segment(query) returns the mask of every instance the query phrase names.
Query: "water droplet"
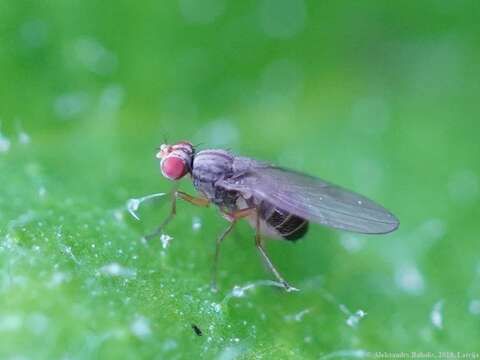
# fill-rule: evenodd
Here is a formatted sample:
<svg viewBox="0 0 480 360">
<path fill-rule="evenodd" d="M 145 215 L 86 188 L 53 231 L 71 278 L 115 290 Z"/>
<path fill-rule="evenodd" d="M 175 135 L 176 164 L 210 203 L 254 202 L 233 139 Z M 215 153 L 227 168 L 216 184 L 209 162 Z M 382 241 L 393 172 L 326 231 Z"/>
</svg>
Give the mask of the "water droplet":
<svg viewBox="0 0 480 360">
<path fill-rule="evenodd" d="M 3 332 L 10 332 L 19 330 L 22 326 L 23 325 L 23 321 L 22 317 L 19 316 L 21 315 L 13 314 L 8 314 L 4 315 L 0 315 L 0 331 Z"/>
<path fill-rule="evenodd" d="M 362 310 L 358 310 L 358 311 L 348 317 L 346 321 L 347 325 L 351 327 L 357 327 L 361 319 L 365 317 L 368 314 Z"/>
<path fill-rule="evenodd" d="M 0 153 L 5 153 L 9 151 L 11 146 L 11 143 L 9 139 L 1 133 L 0 134 Z"/>
<path fill-rule="evenodd" d="M 136 271 L 133 269 L 124 267 L 119 264 L 115 262 L 108 264 L 99 269 L 99 273 L 105 275 L 115 277 L 119 277 L 132 278 L 136 276 Z"/>
<path fill-rule="evenodd" d="M 442 329 L 443 327 L 443 317 L 442 313 L 443 307 L 443 301 L 438 301 L 434 306 L 430 315 L 430 318 L 433 325 L 435 327 L 438 329 Z"/>
<path fill-rule="evenodd" d="M 162 245 L 163 249 L 166 249 L 171 241 L 173 240 L 173 237 L 170 236 L 166 234 L 161 234 L 160 238 Z"/>
<path fill-rule="evenodd" d="M 120 85 L 116 84 L 112 84 L 104 89 L 100 97 L 100 101 L 99 106 L 101 111 L 110 113 L 114 112 L 118 110 L 122 104 L 125 96 L 125 92 L 124 88 Z"/>
<path fill-rule="evenodd" d="M 200 230 L 202 226 L 202 222 L 200 218 L 195 216 L 195 217 L 192 218 L 192 230 L 194 231 L 198 231 Z"/>
<path fill-rule="evenodd" d="M 116 70 L 118 61 L 116 56 L 112 52 L 108 50 L 98 41 L 92 38 L 79 38 L 74 43 L 72 52 L 76 60 L 87 69 L 92 72 L 101 75 L 107 75 L 112 73 Z"/>
<path fill-rule="evenodd" d="M 31 140 L 30 136 L 25 132 L 24 131 L 20 131 L 18 134 L 18 142 L 19 140 L 20 144 L 25 145 L 29 144 Z"/>
<path fill-rule="evenodd" d="M 54 272 L 51 277 L 47 285 L 48 288 L 53 288 L 58 286 L 66 282 L 70 279 L 70 276 L 68 274 L 60 272 Z"/>
<path fill-rule="evenodd" d="M 354 253 L 359 251 L 364 247 L 365 243 L 364 239 L 352 234 L 346 233 L 342 233 L 340 237 L 340 242 L 343 247 L 350 253 Z"/>
<path fill-rule="evenodd" d="M 480 299 L 474 299 L 470 301 L 469 306 L 469 312 L 474 315 L 480 315 Z"/>
<path fill-rule="evenodd" d="M 211 305 L 214 311 L 218 313 L 220 312 L 222 308 L 221 309 L 221 304 L 216 303 L 212 303 Z"/>
<path fill-rule="evenodd" d="M 458 172 L 451 177 L 449 181 L 448 188 L 451 199 L 456 203 L 460 205 L 466 205 L 475 203 L 478 197 L 479 193 L 479 183 L 477 174 L 470 170 L 464 170 Z"/>
<path fill-rule="evenodd" d="M 424 290 L 425 286 L 423 277 L 417 267 L 411 264 L 404 264 L 396 269 L 395 276 L 395 280 L 398 286 L 406 292 L 412 295 L 420 295 Z"/>
<path fill-rule="evenodd" d="M 306 315 L 311 312 L 311 309 L 305 309 L 296 314 L 283 316 L 286 321 L 293 321 L 300 322 L 303 318 Z"/>
<path fill-rule="evenodd" d="M 141 339 L 145 339 L 151 335 L 150 320 L 143 316 L 137 316 L 135 320 L 131 323 L 130 328 L 130 329 L 135 336 Z"/>
<path fill-rule="evenodd" d="M 36 335 L 40 335 L 45 334 L 48 328 L 49 322 L 48 318 L 44 314 L 38 313 L 33 313 L 26 318 L 26 325 L 29 329 L 30 331 Z"/>
<path fill-rule="evenodd" d="M 80 115 L 87 109 L 90 102 L 90 97 L 84 92 L 69 92 L 61 95 L 56 98 L 54 102 L 54 110 L 57 116 L 62 119 L 67 120 L 74 118 Z"/>
</svg>

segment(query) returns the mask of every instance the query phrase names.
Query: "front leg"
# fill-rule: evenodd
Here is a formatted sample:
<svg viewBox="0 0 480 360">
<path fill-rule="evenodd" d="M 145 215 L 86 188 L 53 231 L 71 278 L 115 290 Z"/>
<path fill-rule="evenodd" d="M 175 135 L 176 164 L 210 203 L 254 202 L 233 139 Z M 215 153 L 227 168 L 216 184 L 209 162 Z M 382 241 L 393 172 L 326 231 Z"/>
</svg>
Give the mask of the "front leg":
<svg viewBox="0 0 480 360">
<path fill-rule="evenodd" d="M 151 233 L 143 237 L 147 241 L 148 241 L 157 236 L 158 236 L 176 215 L 176 205 L 177 199 L 181 199 L 186 201 L 196 206 L 204 207 L 208 207 L 210 203 L 208 199 L 203 198 L 199 197 L 195 197 L 188 194 L 180 191 L 174 190 L 171 195 L 172 196 L 171 209 L 169 216 Z"/>
</svg>

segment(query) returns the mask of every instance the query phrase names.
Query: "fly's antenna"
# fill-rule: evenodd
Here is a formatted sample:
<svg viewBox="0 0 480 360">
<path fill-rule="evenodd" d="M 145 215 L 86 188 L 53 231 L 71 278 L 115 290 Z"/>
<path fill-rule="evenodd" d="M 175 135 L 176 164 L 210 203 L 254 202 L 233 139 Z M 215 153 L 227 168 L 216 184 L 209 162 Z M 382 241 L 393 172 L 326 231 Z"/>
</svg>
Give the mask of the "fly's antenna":
<svg viewBox="0 0 480 360">
<path fill-rule="evenodd" d="M 197 145 L 192 145 L 192 155 L 191 153 L 190 161 L 188 165 L 189 167 L 189 171 L 192 172 L 193 170 L 193 165 L 196 154 L 196 150 Z"/>
<path fill-rule="evenodd" d="M 162 140 L 164 145 L 165 144 L 169 144 L 168 141 L 169 136 L 169 132 L 166 130 L 165 125 L 161 125 L 159 131 L 159 136 Z"/>
<path fill-rule="evenodd" d="M 199 142 L 201 143 L 198 143 L 194 145 L 193 146 L 194 149 L 196 149 L 203 146 L 204 145 L 206 144 L 203 142 Z"/>
</svg>

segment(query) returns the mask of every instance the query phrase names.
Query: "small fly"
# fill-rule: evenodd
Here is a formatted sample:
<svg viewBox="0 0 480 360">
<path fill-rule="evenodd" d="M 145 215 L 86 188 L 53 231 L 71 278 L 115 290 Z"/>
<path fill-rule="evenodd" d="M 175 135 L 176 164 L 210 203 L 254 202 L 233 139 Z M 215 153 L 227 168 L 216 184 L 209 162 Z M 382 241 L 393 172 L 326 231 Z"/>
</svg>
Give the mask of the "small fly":
<svg viewBox="0 0 480 360">
<path fill-rule="evenodd" d="M 195 324 L 191 324 L 192 329 L 196 335 L 200 337 L 203 336 L 203 333 L 201 329 Z"/>
<path fill-rule="evenodd" d="M 176 182 L 187 175 L 191 177 L 194 187 L 201 196 L 195 197 L 175 189 L 171 192 L 172 198 L 171 213 L 167 218 L 147 239 L 157 236 L 176 215 L 176 202 L 179 198 L 197 206 L 206 207 L 212 204 L 216 205 L 222 215 L 230 224 L 217 239 L 216 244 L 212 288 L 216 289 L 217 270 L 221 244 L 240 219 L 247 219 L 256 231 L 255 245 L 268 268 L 287 291 L 295 290 L 282 276 L 268 256 L 262 240 L 263 236 L 294 241 L 303 237 L 307 232 L 311 222 L 342 230 L 367 234 L 385 234 L 396 230 L 399 225 L 398 219 L 386 209 L 365 197 L 315 177 L 245 157 L 237 156 L 228 151 L 220 149 L 210 149 L 199 151 L 189 142 L 184 141 L 173 145 L 162 145 L 156 156 L 160 161 L 160 168 L 164 177 Z"/>
</svg>

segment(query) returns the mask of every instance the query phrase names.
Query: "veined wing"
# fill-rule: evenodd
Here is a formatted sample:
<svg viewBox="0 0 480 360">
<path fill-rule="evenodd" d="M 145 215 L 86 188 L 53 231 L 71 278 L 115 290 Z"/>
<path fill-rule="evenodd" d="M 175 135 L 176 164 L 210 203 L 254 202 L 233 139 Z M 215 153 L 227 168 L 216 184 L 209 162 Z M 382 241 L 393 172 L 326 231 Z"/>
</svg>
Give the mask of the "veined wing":
<svg viewBox="0 0 480 360">
<path fill-rule="evenodd" d="M 239 175 L 231 179 L 224 180 L 224 186 L 244 193 L 248 196 L 252 195 L 258 199 L 266 201 L 281 209 L 308 220 L 324 225 L 348 231 L 371 234 L 388 233 L 398 228 L 399 222 L 395 216 L 380 205 L 365 197 L 322 180 L 305 174 L 239 157 L 235 160 L 234 169 Z"/>
</svg>

